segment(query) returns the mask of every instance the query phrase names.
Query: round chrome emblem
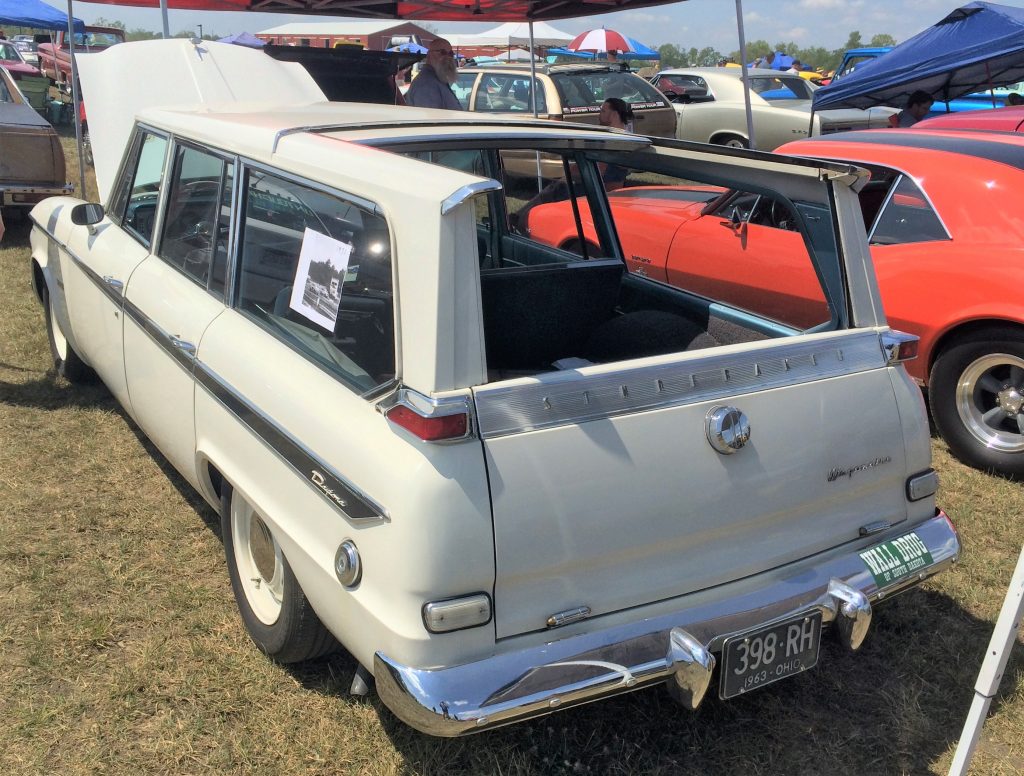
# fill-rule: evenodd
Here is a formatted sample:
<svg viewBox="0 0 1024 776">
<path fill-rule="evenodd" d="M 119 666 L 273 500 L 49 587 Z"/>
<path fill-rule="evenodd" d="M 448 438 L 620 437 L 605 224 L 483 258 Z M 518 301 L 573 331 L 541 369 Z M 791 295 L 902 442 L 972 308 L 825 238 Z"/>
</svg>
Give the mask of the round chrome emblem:
<svg viewBox="0 0 1024 776">
<path fill-rule="evenodd" d="M 706 431 L 709 442 L 716 451 L 722 454 L 732 454 L 744 446 L 749 441 L 751 432 L 749 421 L 745 414 L 734 407 L 714 407 L 708 413 L 706 419 Z"/>
</svg>

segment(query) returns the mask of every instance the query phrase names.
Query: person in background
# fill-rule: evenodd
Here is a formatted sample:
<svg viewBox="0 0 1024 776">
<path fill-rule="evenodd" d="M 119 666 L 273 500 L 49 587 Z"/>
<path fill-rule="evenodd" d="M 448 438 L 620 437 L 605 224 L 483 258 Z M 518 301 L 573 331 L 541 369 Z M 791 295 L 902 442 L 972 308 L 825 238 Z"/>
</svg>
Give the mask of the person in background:
<svg viewBox="0 0 1024 776">
<path fill-rule="evenodd" d="M 789 69 L 785 71 L 788 74 L 799 74 L 802 68 L 802 64 L 799 59 L 794 59 Z"/>
<path fill-rule="evenodd" d="M 612 97 L 605 100 L 600 107 L 599 121 L 600 125 L 632 132 L 633 128 L 632 122 L 634 115 L 629 105 L 622 98 Z"/>
<path fill-rule="evenodd" d="M 1015 92 L 1011 92 L 1007 97 L 1006 104 L 1008 106 L 1015 106 L 1024 105 L 1024 97 L 1019 93 Z"/>
<path fill-rule="evenodd" d="M 906 108 L 898 114 L 894 114 L 889 120 L 891 126 L 902 128 L 911 127 L 926 116 L 931 109 L 934 101 L 930 94 L 921 90 L 916 90 L 908 97 Z"/>
<path fill-rule="evenodd" d="M 618 62 L 618 50 L 613 49 L 606 52 L 608 62 Z"/>
<path fill-rule="evenodd" d="M 436 38 L 429 45 L 425 63 L 405 95 L 405 104 L 417 107 L 462 110 L 462 106 L 451 87 L 457 79 L 458 73 L 451 44 L 445 38 Z"/>
</svg>

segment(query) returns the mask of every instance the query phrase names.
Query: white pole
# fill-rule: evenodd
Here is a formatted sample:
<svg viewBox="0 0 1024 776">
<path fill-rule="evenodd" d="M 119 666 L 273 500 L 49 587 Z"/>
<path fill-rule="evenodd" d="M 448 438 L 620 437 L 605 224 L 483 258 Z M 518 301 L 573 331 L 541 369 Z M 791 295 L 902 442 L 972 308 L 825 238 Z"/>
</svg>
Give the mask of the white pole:
<svg viewBox="0 0 1024 776">
<path fill-rule="evenodd" d="M 79 82 L 77 72 L 77 60 L 75 54 L 76 43 L 75 39 L 72 0 L 68 0 L 68 29 L 69 51 L 71 66 L 71 73 L 72 103 L 79 163 L 80 181 L 79 198 L 87 200 L 85 178 L 85 166 L 80 111 L 81 99 Z M 54 51 L 55 60 L 54 66 L 57 70 L 57 52 Z"/>
<path fill-rule="evenodd" d="M 160 0 L 160 6 L 162 18 L 163 38 L 165 39 L 170 38 L 167 0 Z"/>
<path fill-rule="evenodd" d="M 998 690 L 1011 650 L 1015 643 L 1024 607 L 1024 546 L 1021 553 L 998 618 L 975 686 L 975 694 L 949 772 L 950 776 L 962 776 L 966 774 L 992 700 Z"/>
<path fill-rule="evenodd" d="M 532 105 L 533 117 L 538 117 L 536 86 L 536 68 L 534 52 L 534 29 L 533 22 L 529 20 L 528 25 L 530 46 L 531 66 L 531 85 L 530 90 Z"/>
<path fill-rule="evenodd" d="M 746 63 L 747 59 L 743 21 L 742 0 L 736 0 L 736 6 L 737 24 L 740 48 L 741 64 L 741 75 L 744 86 L 744 96 L 747 128 L 750 148 L 756 148 L 756 142 L 755 138 L 750 97 L 750 89 Z"/>
</svg>

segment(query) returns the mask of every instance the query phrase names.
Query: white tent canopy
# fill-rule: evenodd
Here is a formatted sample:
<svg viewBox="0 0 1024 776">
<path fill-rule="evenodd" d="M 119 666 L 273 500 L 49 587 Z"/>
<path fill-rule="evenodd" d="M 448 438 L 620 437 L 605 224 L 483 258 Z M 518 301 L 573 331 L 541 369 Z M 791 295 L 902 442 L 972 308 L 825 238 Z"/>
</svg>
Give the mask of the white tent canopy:
<svg viewBox="0 0 1024 776">
<path fill-rule="evenodd" d="M 459 46 L 530 46 L 529 23 L 514 23 L 510 22 L 480 33 L 445 36 L 454 46 L 457 38 Z M 545 22 L 535 22 L 533 41 L 535 46 L 551 47 L 562 46 L 572 41 L 576 35 L 562 32 Z"/>
</svg>

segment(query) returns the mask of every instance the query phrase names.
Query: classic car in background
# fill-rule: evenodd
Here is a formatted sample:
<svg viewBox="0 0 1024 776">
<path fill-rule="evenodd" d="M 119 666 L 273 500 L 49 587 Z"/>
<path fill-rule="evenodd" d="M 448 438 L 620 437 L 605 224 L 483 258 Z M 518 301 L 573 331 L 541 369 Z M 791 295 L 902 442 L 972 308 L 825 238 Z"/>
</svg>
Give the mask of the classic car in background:
<svg viewBox="0 0 1024 776">
<path fill-rule="evenodd" d="M 965 111 L 941 115 L 925 119 L 914 125 L 914 130 L 925 129 L 953 129 L 1016 132 L 1024 132 L 1024 105 L 1019 105 L 987 110 Z"/>
<path fill-rule="evenodd" d="M 960 553 L 955 528 L 937 505 L 922 396 L 900 363 L 912 355 L 914 338 L 889 329 L 882 314 L 853 187 L 861 179 L 849 165 L 712 149 L 568 124 L 389 106 L 328 103 L 302 68 L 237 46 L 169 40 L 122 45 L 82 61 L 83 84 L 91 99 L 100 204 L 54 197 L 33 210 L 31 270 L 57 370 L 73 382 L 97 373 L 161 452 L 221 515 L 227 568 L 243 622 L 257 646 L 279 662 L 297 662 L 345 646 L 397 717 L 431 735 L 462 735 L 658 684 L 695 709 L 718 676 L 718 694 L 728 699 L 816 666 L 824 630 L 855 650 L 868 634 L 873 604 L 950 566 Z M 725 184 L 773 196 L 796 210 L 805 248 L 801 278 L 815 278 L 826 301 L 813 327 L 784 324 L 718 296 L 667 286 L 630 271 L 611 222 L 599 222 L 589 246 L 583 229 L 591 211 L 607 213 L 604 184 L 625 164 L 654 179 Z M 573 239 L 552 247 L 518 229 L 560 191 L 579 196 Z M 559 161 L 564 175 L 538 191 L 536 175 L 516 176 L 503 162 L 524 150 Z M 242 102 L 137 109 L 148 101 L 197 102 L 197 94 L 229 95 Z M 717 230 L 732 240 L 731 260 L 743 258 L 733 228 Z"/>
<path fill-rule="evenodd" d="M 17 49 L 26 63 L 31 65 L 36 66 L 38 62 L 37 44 L 32 35 L 17 35 L 9 40 Z"/>
<path fill-rule="evenodd" d="M 46 94 L 49 82 L 42 75 L 38 68 L 26 61 L 20 49 L 10 42 L 0 40 L 0 66 L 5 67 L 13 80 L 17 82 L 20 90 L 28 103 L 41 112 L 45 110 Z"/>
<path fill-rule="evenodd" d="M 72 70 L 69 44 L 66 30 L 57 30 L 51 41 L 38 44 L 37 50 L 40 70 L 50 81 L 70 92 Z M 74 36 L 75 54 L 97 53 L 126 40 L 124 30 L 116 27 L 86 26 L 83 32 L 76 32 Z"/>
<path fill-rule="evenodd" d="M 4 67 L 0 66 L 0 203 L 7 214 L 26 213 L 33 205 L 46 197 L 70 193 L 74 188 L 66 183 L 63 149 L 55 130 L 28 102 L 11 75 Z"/>
<path fill-rule="evenodd" d="M 757 149 L 773 150 L 783 143 L 803 137 L 840 131 L 888 126 L 888 117 L 897 111 L 893 108 L 881 107 L 868 110 L 850 109 L 820 111 L 811 116 L 811 99 L 816 86 L 800 76 L 767 69 L 748 69 L 751 105 Z M 677 68 L 663 71 L 652 78 L 652 83 L 671 100 L 679 115 L 676 135 L 679 139 L 737 147 L 749 147 L 743 82 L 740 68 Z"/>
<path fill-rule="evenodd" d="M 837 135 L 784 145 L 778 152 L 841 161 L 867 167 L 872 177 L 858 192 L 887 317 L 893 325 L 920 337 L 919 358 L 906 364 L 911 375 L 928 389 L 933 419 L 954 454 L 968 464 L 1009 475 L 1024 476 L 1024 301 L 1013 279 L 1024 267 L 1024 226 L 1018 205 L 1024 185 L 1024 138 L 1012 135 L 918 131 L 914 128 Z M 632 175 L 608 197 L 631 269 L 661 282 L 690 289 L 750 311 L 804 328 L 821 322 L 827 301 L 815 273 L 797 270 L 807 251 L 800 225 L 806 215 L 777 197 L 681 184 L 677 186 L 644 186 L 644 176 Z M 529 214 L 529 234 L 555 246 L 578 238 L 560 223 L 572 217 L 569 205 L 565 202 L 539 206 Z M 588 226 L 588 240 L 597 240 L 594 230 Z"/>
<path fill-rule="evenodd" d="M 598 124 L 601 104 L 609 97 L 617 97 L 626 101 L 633 110 L 634 131 L 641 134 L 663 137 L 674 137 L 676 128 L 676 114 L 664 96 L 646 80 L 629 71 L 625 65 L 609 63 L 543 65 L 538 63 L 536 70 L 538 115 L 543 118 L 593 124 Z M 458 79 L 453 88 L 466 110 L 515 117 L 532 116 L 532 98 L 530 87 L 530 65 L 526 64 L 499 64 L 459 69 Z"/>
</svg>

